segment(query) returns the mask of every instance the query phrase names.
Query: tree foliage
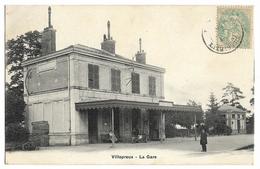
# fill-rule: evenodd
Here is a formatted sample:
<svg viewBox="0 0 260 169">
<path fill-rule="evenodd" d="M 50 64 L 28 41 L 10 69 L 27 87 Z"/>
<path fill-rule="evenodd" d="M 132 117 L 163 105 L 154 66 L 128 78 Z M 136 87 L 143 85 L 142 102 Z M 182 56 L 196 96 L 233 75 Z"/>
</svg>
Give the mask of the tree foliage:
<svg viewBox="0 0 260 169">
<path fill-rule="evenodd" d="M 40 32 L 36 31 L 31 31 L 12 39 L 7 41 L 6 48 L 7 67 L 8 73 L 10 77 L 10 81 L 6 83 L 6 112 L 5 110 L 6 123 L 20 122 L 24 120 L 23 113 L 25 105 L 23 98 L 23 73 L 22 62 L 39 56 L 41 47 L 40 42 L 41 37 Z"/>
<path fill-rule="evenodd" d="M 246 129 L 248 134 L 253 134 L 254 132 L 254 114 L 252 114 L 252 115 L 246 118 Z"/>
<path fill-rule="evenodd" d="M 216 114 L 219 107 L 219 102 L 218 104 L 217 99 L 213 92 L 211 92 L 209 98 L 209 104 L 207 104 L 208 108 L 208 112 L 212 114 Z"/>
<path fill-rule="evenodd" d="M 177 124 L 181 125 L 181 126 L 185 127 L 190 131 L 195 122 L 195 114 L 196 116 L 196 120 L 197 124 L 201 123 L 203 120 L 203 113 L 201 112 L 168 112 L 167 111 L 165 120 L 166 126 L 166 132 L 175 130 L 173 131 L 177 132 L 175 126 Z M 192 106 L 200 106 L 200 104 L 193 100 L 189 100 L 187 103 L 187 105 Z M 176 134 L 178 133 L 174 133 Z M 176 136 L 178 135 L 174 135 Z"/>
<path fill-rule="evenodd" d="M 5 116 L 5 122 L 6 124 L 13 123 L 18 123 L 24 120 L 23 111 L 25 107 L 25 105 L 24 101 L 22 97 L 18 95 L 17 94 L 15 91 L 11 90 L 7 90 L 6 93 L 6 100 L 5 105 L 6 103 Z"/>
<path fill-rule="evenodd" d="M 249 116 L 246 118 L 246 124 L 247 126 L 246 125 L 247 133 L 252 134 L 254 133 L 254 110 L 253 113 Z M 250 100 L 251 107 L 252 106 L 254 106 L 254 97 L 252 97 Z M 252 94 L 253 95 L 254 95 L 254 87 L 251 88 Z"/>
<path fill-rule="evenodd" d="M 254 98 L 253 96 L 250 100 L 251 107 L 252 106 L 254 106 Z M 252 95 L 254 95 L 254 87 L 252 87 L 251 90 L 252 91 Z"/>
<path fill-rule="evenodd" d="M 7 41 L 7 46 L 6 50 L 7 62 L 8 73 L 11 77 L 10 78 L 10 82 L 8 88 L 9 89 L 14 91 L 17 95 L 22 96 L 23 94 L 23 71 L 21 63 L 24 61 L 37 57 L 40 55 L 40 47 L 41 49 L 40 39 L 41 37 L 40 32 L 36 31 L 31 31 L 29 32 L 28 32 L 23 35 L 17 36 L 17 38 L 13 39 Z"/>
<path fill-rule="evenodd" d="M 229 105 L 234 106 L 243 110 L 247 110 L 240 104 L 239 100 L 245 98 L 245 96 L 243 96 L 243 92 L 239 89 L 241 88 L 235 87 L 232 83 L 228 83 L 226 87 L 223 88 L 224 93 L 223 94 L 221 102 L 224 104 L 228 104 Z"/>
<path fill-rule="evenodd" d="M 210 93 L 209 99 L 209 103 L 207 104 L 208 108 L 206 112 L 206 125 L 209 130 L 209 133 L 214 135 L 217 134 L 217 135 L 224 134 L 228 134 L 228 136 L 231 132 L 231 128 L 226 125 L 226 120 L 224 116 L 218 111 L 219 107 L 219 104 L 215 95 L 213 94 L 215 93 Z"/>
</svg>

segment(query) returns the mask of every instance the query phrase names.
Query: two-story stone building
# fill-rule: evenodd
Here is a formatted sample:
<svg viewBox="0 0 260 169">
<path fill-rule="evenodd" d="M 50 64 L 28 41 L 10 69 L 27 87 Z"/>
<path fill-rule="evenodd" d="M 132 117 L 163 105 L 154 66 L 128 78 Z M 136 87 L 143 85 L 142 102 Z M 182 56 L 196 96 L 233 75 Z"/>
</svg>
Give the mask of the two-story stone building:
<svg viewBox="0 0 260 169">
<path fill-rule="evenodd" d="M 59 144 L 68 145 L 76 145 L 86 143 L 97 143 L 103 141 L 103 136 L 112 130 L 121 142 L 130 142 L 133 130 L 138 129 L 140 133 L 147 135 L 150 140 L 165 139 L 165 111 L 191 112 L 202 111 L 200 107 L 176 105 L 171 102 L 164 101 L 164 77 L 165 69 L 159 67 L 146 64 L 146 54 L 141 48 L 141 39 L 139 40 L 140 48 L 135 57 L 135 61 L 116 54 L 115 42 L 110 35 L 110 22 L 108 21 L 107 25 L 108 33 L 104 36 L 101 45 L 101 49 L 97 49 L 81 45 L 73 45 L 61 50 L 56 51 L 55 30 L 51 24 L 51 10 L 49 7 L 49 25 L 42 33 L 42 38 L 41 42 L 42 46 L 40 57 L 26 61 L 22 64 L 24 68 L 24 99 L 27 105 L 27 122 L 30 132 L 32 131 L 31 123 L 38 121 L 47 121 L 49 125 L 49 145 L 55 145 Z"/>
</svg>

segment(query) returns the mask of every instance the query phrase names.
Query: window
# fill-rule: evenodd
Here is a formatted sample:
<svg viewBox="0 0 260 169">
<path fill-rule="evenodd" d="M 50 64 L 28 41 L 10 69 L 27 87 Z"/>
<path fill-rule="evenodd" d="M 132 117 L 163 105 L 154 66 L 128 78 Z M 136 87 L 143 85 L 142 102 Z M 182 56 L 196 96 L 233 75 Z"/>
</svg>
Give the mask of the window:
<svg viewBox="0 0 260 169">
<path fill-rule="evenodd" d="M 151 96 L 155 96 L 156 94 L 156 81 L 155 77 L 151 76 L 149 76 L 149 95 Z"/>
<path fill-rule="evenodd" d="M 99 89 L 99 67 L 96 65 L 88 64 L 88 87 L 90 88 Z"/>
<path fill-rule="evenodd" d="M 235 118 L 235 114 L 232 114 L 232 118 L 234 119 Z"/>
<path fill-rule="evenodd" d="M 132 93 L 140 93 L 140 79 L 139 74 L 135 73 L 134 73 L 131 74 L 132 78 L 131 76 L 132 82 Z"/>
<path fill-rule="evenodd" d="M 245 119 L 245 115 L 242 115 L 242 119 Z"/>
<path fill-rule="evenodd" d="M 237 118 L 240 119 L 240 114 L 237 114 Z"/>
<path fill-rule="evenodd" d="M 111 90 L 114 91 L 119 91 L 120 93 L 121 89 L 121 79 L 120 74 L 121 74 L 120 70 L 111 69 Z"/>
</svg>

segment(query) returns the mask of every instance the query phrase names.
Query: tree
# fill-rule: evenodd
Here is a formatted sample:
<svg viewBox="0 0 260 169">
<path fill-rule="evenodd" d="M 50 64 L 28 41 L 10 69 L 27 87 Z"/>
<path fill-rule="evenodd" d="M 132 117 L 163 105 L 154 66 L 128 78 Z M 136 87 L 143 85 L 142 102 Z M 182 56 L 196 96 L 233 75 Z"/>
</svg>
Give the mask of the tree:
<svg viewBox="0 0 260 169">
<path fill-rule="evenodd" d="M 7 41 L 6 46 L 6 56 L 7 64 L 6 68 L 10 77 L 10 83 L 6 82 L 5 93 L 6 93 L 5 98 L 5 132 L 6 138 L 5 136 L 6 142 L 6 148 L 8 149 L 9 146 L 16 148 L 16 144 L 22 143 L 28 140 L 28 128 L 25 127 L 23 122 L 24 118 L 24 112 L 25 104 L 23 96 L 24 89 L 23 82 L 23 73 L 22 62 L 36 57 L 40 56 L 40 49 L 41 47 L 40 42 L 41 34 L 37 31 L 31 31 L 12 39 Z"/>
<path fill-rule="evenodd" d="M 208 108 L 208 112 L 212 114 L 216 114 L 219 107 L 219 102 L 218 104 L 217 99 L 213 92 L 211 92 L 209 98 L 209 104 L 206 105 L 210 108 Z"/>
<path fill-rule="evenodd" d="M 177 129 L 175 127 L 176 124 L 178 124 L 182 126 L 187 128 L 188 134 L 189 136 L 189 132 L 194 124 L 195 120 L 194 118 L 196 114 L 196 119 L 197 123 L 201 123 L 203 120 L 203 112 L 168 112 L 167 111 L 165 120 L 166 126 L 166 133 L 168 137 L 178 136 L 178 132 Z M 201 106 L 200 104 L 193 100 L 189 100 L 187 103 L 187 105 L 192 106 Z"/>
<path fill-rule="evenodd" d="M 23 113 L 24 107 L 25 109 L 25 104 L 23 98 L 22 99 L 19 95 L 18 97 L 17 94 L 15 91 L 11 90 L 7 90 L 6 93 L 6 103 L 5 101 L 6 106 L 6 110 L 5 117 L 6 121 L 5 122 L 6 124 L 13 123 L 18 123 L 24 120 Z"/>
<path fill-rule="evenodd" d="M 201 106 L 201 103 L 197 102 L 193 100 L 189 99 L 187 103 L 187 105 L 192 106 Z"/>
<path fill-rule="evenodd" d="M 247 124 L 246 129 L 247 129 L 247 133 L 251 134 L 254 133 L 254 110 L 253 113 L 251 115 L 246 118 L 246 126 Z M 252 97 L 250 100 L 251 107 L 252 106 L 254 106 L 254 97 Z M 253 95 L 254 95 L 254 87 L 252 87 L 251 90 Z"/>
<path fill-rule="evenodd" d="M 250 105 L 253 106 L 254 106 L 254 97 L 252 97 L 250 100 Z M 252 94 L 253 95 L 254 95 L 254 87 L 251 88 Z"/>
<path fill-rule="evenodd" d="M 209 103 L 207 104 L 208 108 L 206 112 L 206 126 L 212 130 L 208 131 L 211 133 L 209 134 L 230 134 L 230 130 L 229 130 L 227 125 L 226 124 L 226 119 L 221 114 L 218 110 L 219 106 L 219 104 L 216 97 L 213 92 L 211 92 L 209 98 Z"/>
<path fill-rule="evenodd" d="M 10 77 L 10 82 L 6 84 L 6 112 L 5 110 L 6 116 L 6 123 L 13 122 L 18 122 L 24 120 L 23 113 L 25 105 L 23 98 L 24 87 L 23 84 L 23 69 L 21 63 L 24 61 L 40 56 L 40 47 L 41 49 L 40 40 L 41 36 L 39 31 L 31 31 L 12 39 L 7 41 L 6 49 L 7 65 L 8 73 Z"/>
<path fill-rule="evenodd" d="M 40 32 L 36 31 L 32 31 L 28 32 L 23 35 L 21 35 L 14 39 L 8 40 L 7 45 L 6 53 L 7 59 L 7 68 L 9 68 L 8 73 L 11 77 L 11 80 L 8 88 L 16 92 L 16 94 L 20 96 L 23 95 L 23 72 L 21 64 L 22 62 L 39 56 L 40 54 L 40 47 L 41 49 L 40 39 L 41 37 Z"/>
<path fill-rule="evenodd" d="M 245 98 L 245 96 L 243 96 L 243 92 L 239 89 L 241 88 L 235 87 L 232 83 L 228 83 L 226 87 L 223 88 L 224 93 L 223 94 L 221 102 L 224 104 L 228 104 L 229 105 L 234 106 L 243 110 L 247 110 L 240 104 L 239 100 Z"/>
</svg>

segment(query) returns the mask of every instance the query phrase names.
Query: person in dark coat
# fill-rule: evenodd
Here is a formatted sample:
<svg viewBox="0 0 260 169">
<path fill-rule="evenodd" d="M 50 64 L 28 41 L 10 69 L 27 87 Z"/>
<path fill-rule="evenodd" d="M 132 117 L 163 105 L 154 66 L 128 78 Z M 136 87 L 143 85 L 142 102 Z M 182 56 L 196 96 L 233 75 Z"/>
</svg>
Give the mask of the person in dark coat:
<svg viewBox="0 0 260 169">
<path fill-rule="evenodd" d="M 200 143 L 202 147 L 202 152 L 206 152 L 207 150 L 207 145 L 206 147 L 207 143 L 207 134 L 205 129 L 204 128 L 201 130 Z"/>
</svg>

